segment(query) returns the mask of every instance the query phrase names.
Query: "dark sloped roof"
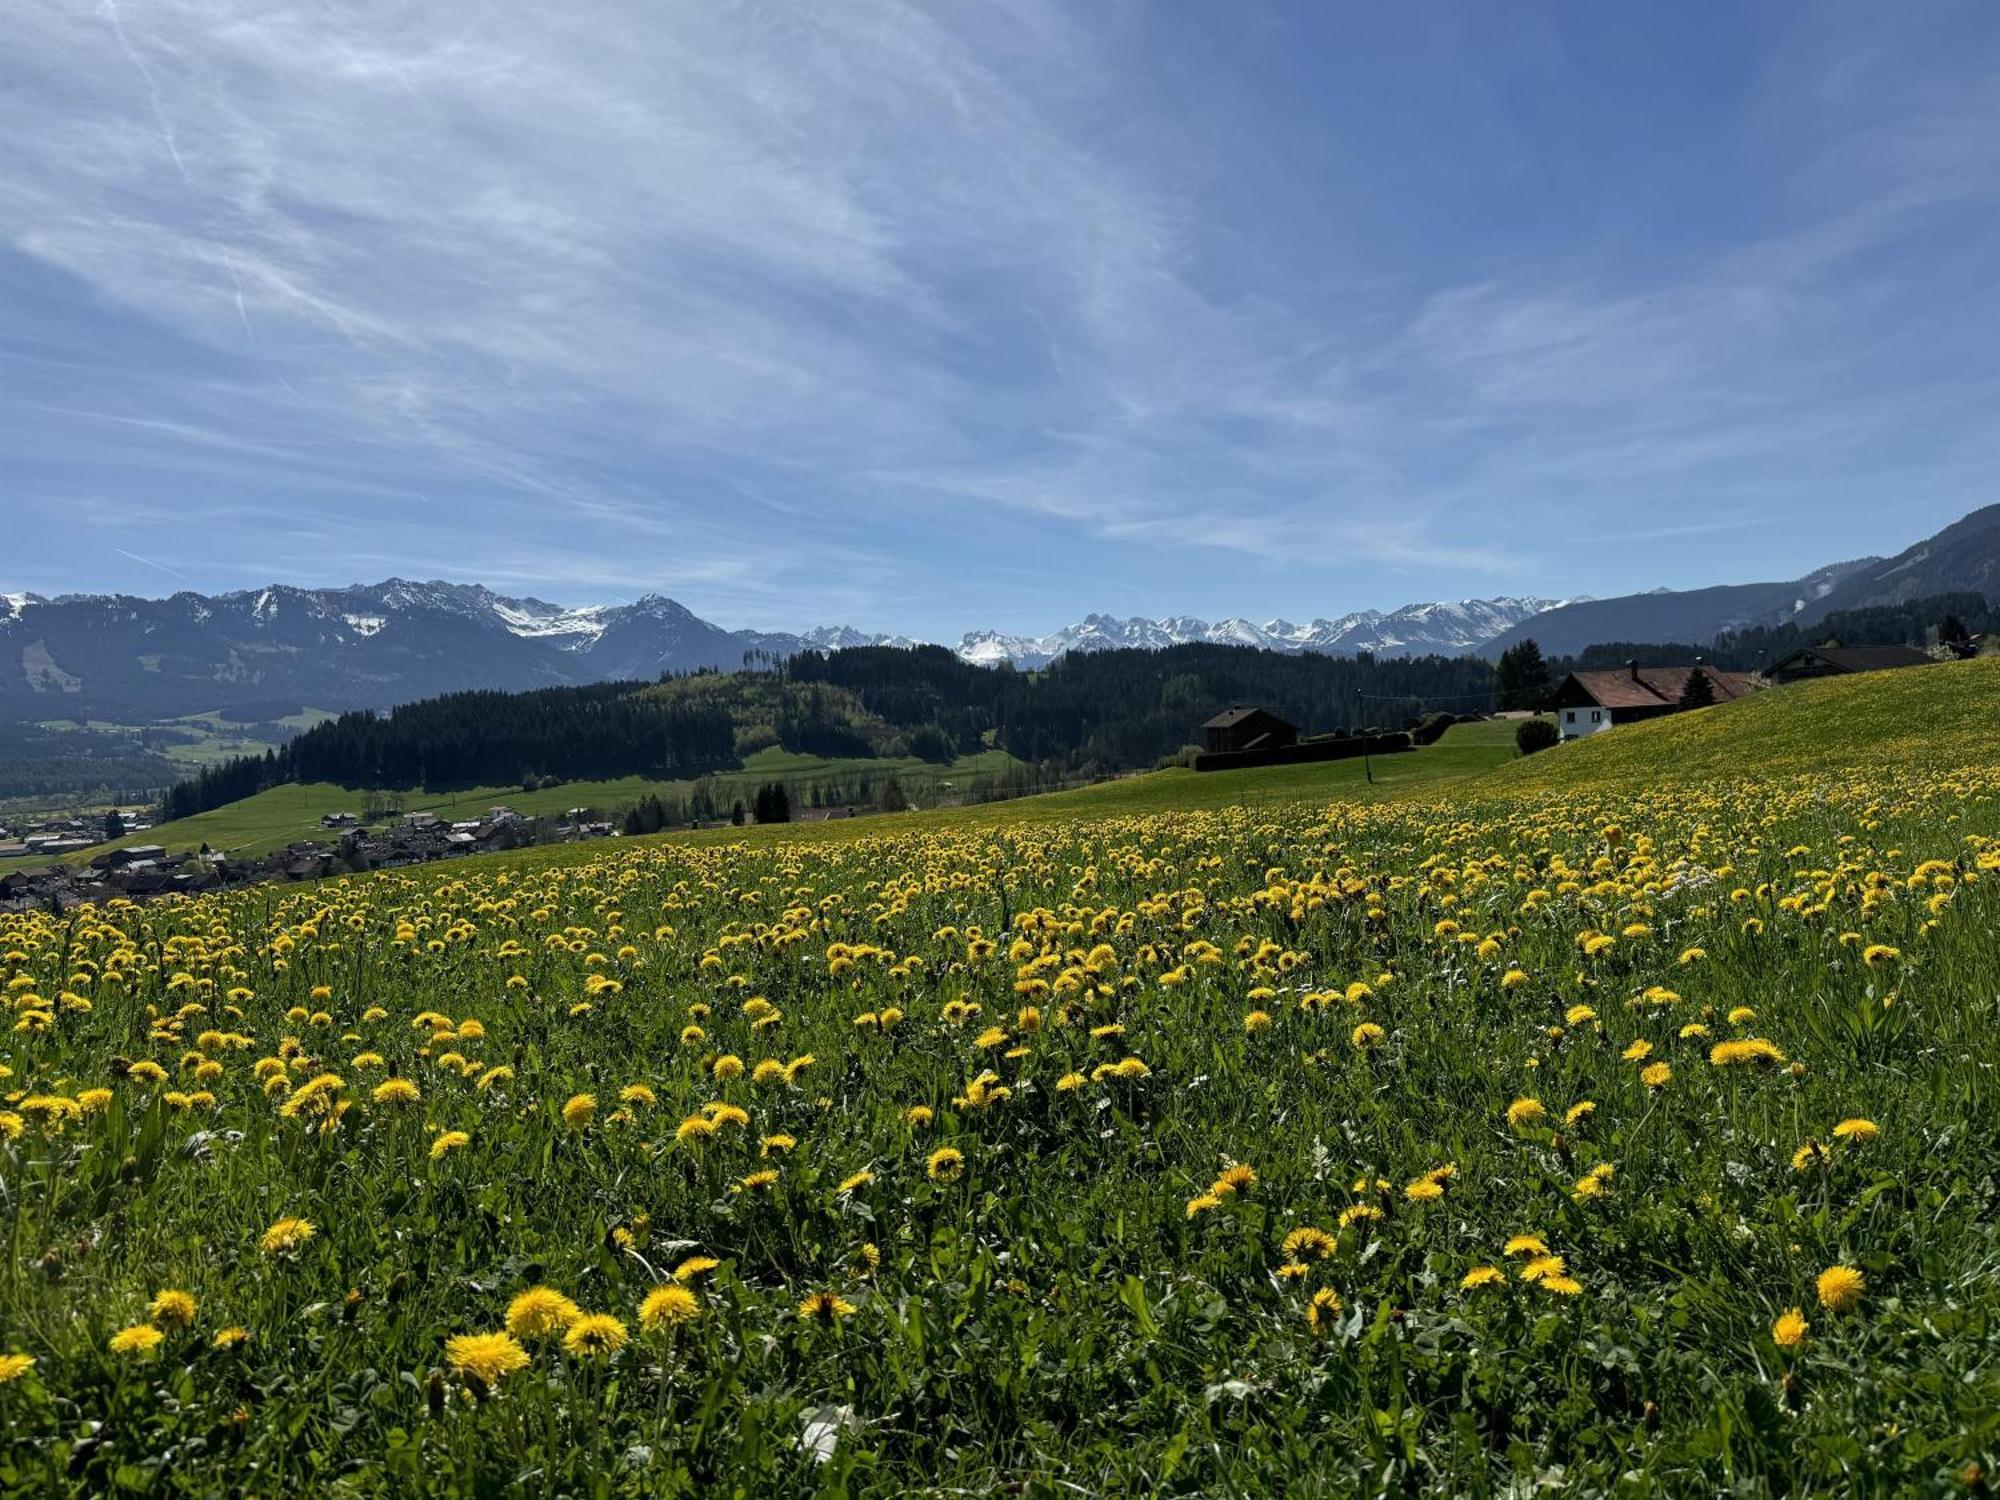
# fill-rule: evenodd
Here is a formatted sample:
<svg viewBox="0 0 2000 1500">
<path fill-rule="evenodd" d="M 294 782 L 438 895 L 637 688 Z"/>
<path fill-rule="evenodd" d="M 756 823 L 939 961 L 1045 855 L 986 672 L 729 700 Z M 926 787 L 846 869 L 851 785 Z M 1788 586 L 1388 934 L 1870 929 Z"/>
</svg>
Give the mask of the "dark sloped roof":
<svg viewBox="0 0 2000 1500">
<path fill-rule="evenodd" d="M 1255 705 L 1235 705 L 1215 715 L 1203 724 L 1203 728 L 1223 728 L 1232 727 L 1253 716 L 1261 714 L 1282 724 L 1287 722 L 1277 716 Z"/>
<path fill-rule="evenodd" d="M 1695 669 L 1703 672 L 1710 681 L 1715 702 L 1731 701 L 1755 690 L 1752 674 L 1720 670 L 1704 666 L 1699 667 L 1654 667 L 1624 668 L 1572 673 L 1570 678 L 1590 699 L 1606 709 L 1653 707 L 1678 704 Z"/>
<path fill-rule="evenodd" d="M 1803 647 L 1772 664 L 1771 671 L 1800 659 L 1809 658 L 1825 662 L 1845 672 L 1864 672 L 1930 664 L 1934 659 L 1921 648 L 1897 645 L 1851 647 Z"/>
</svg>

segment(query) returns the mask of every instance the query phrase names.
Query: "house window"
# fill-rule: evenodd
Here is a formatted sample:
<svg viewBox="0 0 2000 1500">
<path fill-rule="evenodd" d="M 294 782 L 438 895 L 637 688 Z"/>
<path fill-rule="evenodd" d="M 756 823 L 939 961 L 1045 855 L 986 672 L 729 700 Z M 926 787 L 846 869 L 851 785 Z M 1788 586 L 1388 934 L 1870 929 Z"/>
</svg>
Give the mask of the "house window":
<svg viewBox="0 0 2000 1500">
<path fill-rule="evenodd" d="M 1599 710 L 1591 710 L 1591 722 L 1596 723 L 1600 721 L 1601 714 Z"/>
</svg>

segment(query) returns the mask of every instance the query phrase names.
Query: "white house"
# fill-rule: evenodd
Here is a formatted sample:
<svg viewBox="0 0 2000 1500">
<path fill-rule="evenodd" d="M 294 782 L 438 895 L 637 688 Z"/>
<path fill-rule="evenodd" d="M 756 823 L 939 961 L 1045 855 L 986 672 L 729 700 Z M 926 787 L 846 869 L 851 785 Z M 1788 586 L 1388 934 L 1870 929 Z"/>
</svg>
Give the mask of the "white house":
<svg viewBox="0 0 2000 1500">
<path fill-rule="evenodd" d="M 1572 673 L 1559 685 L 1555 697 L 1559 732 L 1563 740 L 1585 737 L 1615 726 L 1681 711 L 1690 679 L 1697 671 L 1707 678 L 1713 703 L 1732 701 L 1756 689 L 1751 674 L 1716 670 L 1699 663 L 1691 667 L 1642 667 L 1630 662 L 1618 669 Z"/>
</svg>

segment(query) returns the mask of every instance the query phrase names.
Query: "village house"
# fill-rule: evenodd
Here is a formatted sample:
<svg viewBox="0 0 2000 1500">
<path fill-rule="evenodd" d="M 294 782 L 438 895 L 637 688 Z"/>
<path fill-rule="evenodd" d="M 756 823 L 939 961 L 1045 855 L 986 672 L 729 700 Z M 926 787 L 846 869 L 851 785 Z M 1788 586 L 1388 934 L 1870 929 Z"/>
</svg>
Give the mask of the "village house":
<svg viewBox="0 0 2000 1500">
<path fill-rule="evenodd" d="M 1555 700 L 1559 732 L 1563 740 L 1585 737 L 1620 724 L 1631 723 L 1681 711 L 1691 678 L 1698 672 L 1707 678 L 1713 703 L 1732 701 L 1754 691 L 1757 684 L 1752 674 L 1718 670 L 1698 662 L 1693 666 L 1642 667 L 1629 660 L 1622 668 L 1570 673 L 1556 689 Z"/>
<path fill-rule="evenodd" d="M 1300 737 L 1298 728 L 1261 707 L 1234 705 L 1204 722 L 1205 750 L 1210 753 L 1219 753 L 1276 749 L 1295 745 Z"/>
<path fill-rule="evenodd" d="M 1766 667 L 1762 675 L 1774 686 L 1823 677 L 1931 665 L 1937 660 L 1924 649 L 1909 646 L 1890 645 L 1857 647 L 1815 646 L 1802 647 Z"/>
</svg>

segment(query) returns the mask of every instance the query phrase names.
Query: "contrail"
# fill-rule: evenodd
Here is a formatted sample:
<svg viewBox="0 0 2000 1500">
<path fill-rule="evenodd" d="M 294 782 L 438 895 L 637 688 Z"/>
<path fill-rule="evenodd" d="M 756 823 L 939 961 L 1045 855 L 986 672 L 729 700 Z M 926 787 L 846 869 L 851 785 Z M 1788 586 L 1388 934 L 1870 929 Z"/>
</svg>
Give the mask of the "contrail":
<svg viewBox="0 0 2000 1500">
<path fill-rule="evenodd" d="M 124 52 L 145 83 L 154 115 L 165 145 L 185 185 L 192 190 L 192 181 L 178 150 L 173 130 L 162 105 L 160 93 L 151 72 L 128 38 L 115 0 L 103 0 L 104 11 Z"/>
<path fill-rule="evenodd" d="M 121 548 L 113 547 L 113 551 L 124 557 L 155 569 L 192 585 L 196 581 L 172 568 L 154 560 Z"/>
<path fill-rule="evenodd" d="M 217 242 L 227 271 L 234 288 L 235 304 L 246 335 L 255 343 L 256 336 L 249 320 L 242 286 L 234 264 L 233 257 L 227 245 Z"/>
</svg>

